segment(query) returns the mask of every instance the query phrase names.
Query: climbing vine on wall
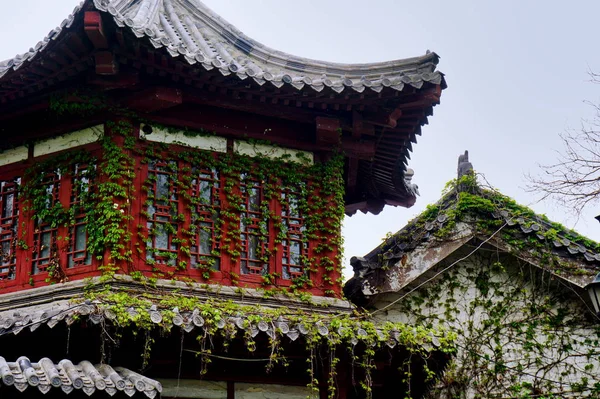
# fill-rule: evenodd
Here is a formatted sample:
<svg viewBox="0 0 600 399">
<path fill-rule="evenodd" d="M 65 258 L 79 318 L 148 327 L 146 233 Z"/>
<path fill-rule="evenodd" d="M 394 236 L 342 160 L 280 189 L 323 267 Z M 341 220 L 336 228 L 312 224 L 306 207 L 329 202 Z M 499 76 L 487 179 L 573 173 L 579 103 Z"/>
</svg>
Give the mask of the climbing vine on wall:
<svg viewBox="0 0 600 399">
<path fill-rule="evenodd" d="M 470 398 L 503 397 L 509 398 L 581 396 L 596 397 L 600 394 L 598 350 L 597 345 L 600 339 L 600 330 L 596 320 L 591 320 L 589 310 L 572 290 L 536 267 L 508 255 L 496 253 L 479 253 L 445 273 L 441 279 L 421 288 L 396 305 L 395 310 L 401 313 L 405 322 L 431 328 L 443 325 L 456 334 L 457 354 L 429 397 L 439 398 Z"/>
<path fill-rule="evenodd" d="M 586 250 L 597 251 L 597 244 L 560 225 L 555 223 L 489 188 L 483 188 L 477 182 L 475 175 L 469 175 L 450 183 L 443 199 L 433 205 L 398 234 L 389 237 L 383 245 L 379 261 L 389 269 L 402 266 L 394 260 L 396 243 L 411 243 L 410 251 L 438 248 L 469 236 L 476 238 L 440 265 L 443 272 L 437 277 L 420 285 L 388 306 L 393 319 L 430 328 L 445 326 L 456 334 L 457 354 L 430 396 L 437 398 L 461 398 L 598 397 L 600 393 L 598 350 L 600 335 L 597 319 L 580 296 L 579 289 L 569 283 L 567 279 L 597 273 L 593 265 L 576 261 L 573 255 L 562 255 L 556 248 L 557 240 L 575 243 Z M 482 245 L 472 254 L 469 245 L 484 241 L 495 245 Z"/>
<path fill-rule="evenodd" d="M 313 287 L 315 274 L 322 270 L 323 289 L 326 294 L 334 295 L 341 282 L 341 222 L 344 214 L 342 173 L 344 160 L 340 153 L 327 162 L 306 166 L 306 160 L 290 164 L 289 156 L 273 159 L 259 154 L 253 157 L 236 154 L 220 154 L 169 146 L 162 143 L 146 142 L 136 148 L 142 163 L 152 171 L 159 167 L 162 180 L 172 189 L 161 193 L 157 192 L 157 174 L 149 173 L 143 185 L 146 200 L 142 211 L 144 218 L 152 218 L 157 203 L 169 204 L 170 209 L 164 217 L 170 220 L 159 225 L 138 226 L 137 254 L 153 267 L 158 261 L 174 267 L 171 273 L 188 268 L 190 262 L 187 257 L 198 244 L 198 233 L 211 234 L 217 244 L 196 263 L 204 279 L 210 279 L 220 255 L 226 254 L 233 263 L 241 262 L 241 253 L 248 250 L 243 247 L 242 237 L 248 235 L 247 226 L 254 225 L 253 233 L 262 244 L 257 255 L 257 263 L 267 265 L 272 264 L 278 245 L 289 239 L 288 227 L 283 221 L 282 215 L 270 206 L 276 201 L 281 209 L 293 208 L 304 220 L 303 234 L 299 239 L 304 247 L 311 245 L 312 257 L 303 252 L 298 258 L 305 272 L 291 277 L 292 284 L 288 289 L 295 291 Z M 154 236 L 171 236 L 172 251 L 150 247 Z M 264 286 L 273 286 L 282 275 L 266 269 L 260 273 Z M 261 195 L 255 197 L 254 214 L 250 215 L 246 203 L 249 190 L 260 190 Z M 221 199 L 212 198 L 216 187 L 224 192 L 223 203 L 213 204 Z M 211 223 L 192 223 L 202 219 L 198 212 L 204 212 Z M 290 195 L 284 195 L 284 188 L 296 193 L 291 204 Z M 205 176 L 202 188 L 197 189 L 199 176 Z M 232 272 L 231 279 L 236 282 L 240 276 Z M 184 222 L 190 218 L 192 222 Z"/>
<path fill-rule="evenodd" d="M 299 242 L 295 273 L 284 276 L 292 282 L 284 287 L 276 286 L 283 273 L 269 270 L 260 273 L 266 296 L 283 291 L 301 295 L 307 289 L 315 287 L 315 276 L 319 276 L 319 289 L 327 295 L 336 295 L 341 284 L 341 223 L 344 214 L 343 195 L 343 156 L 335 153 L 329 161 L 311 165 L 302 157 L 291 160 L 289 154 L 276 159 L 259 154 L 255 158 L 238 154 L 220 154 L 134 138 L 133 124 L 127 118 L 107 122 L 107 134 L 100 138 L 100 148 L 94 151 L 78 150 L 50 157 L 26 170 L 23 191 L 26 207 L 38 224 L 71 228 L 78 223 L 86 226 L 87 250 L 101 265 L 106 278 L 121 270 L 141 277 L 140 271 L 132 269 L 134 262 L 144 262 L 153 269 L 153 278 L 185 278 L 185 272 L 192 267 L 199 269 L 204 280 L 209 281 L 215 271 L 219 270 L 222 255 L 226 254 L 232 263 L 241 263 L 242 241 L 249 218 L 242 187 L 258 183 L 262 191 L 260 202 L 256 204 L 260 217 L 253 232 L 264 245 L 256 260 L 266 265 L 272 265 L 278 249 L 292 237 L 281 213 L 270 206 L 274 203 L 279 204 L 277 209 L 293 210 L 303 221 L 302 232 L 295 231 L 294 239 Z M 69 178 L 76 165 L 89 165 L 85 179 L 78 180 L 80 197 L 76 208 L 60 201 L 50 201 L 48 187 L 43 180 L 50 170 Z M 49 281 L 65 281 L 64 265 L 58 263 L 59 254 L 72 236 L 53 237 L 51 266 L 47 268 Z M 159 161 L 171 180 L 168 192 L 153 192 L 158 175 L 149 173 L 140 187 L 135 175 Z M 158 223 L 146 223 L 159 202 L 170 205 L 166 211 L 169 220 Z M 209 251 L 204 251 L 192 262 L 192 252 L 199 253 L 200 238 L 210 234 L 213 245 Z M 133 203 L 141 198 L 144 202 L 141 207 L 142 218 L 132 232 Z M 170 251 L 152 247 L 152 241 L 167 234 L 171 236 Z M 202 190 L 214 191 L 215 187 L 224 193 L 215 207 Z M 228 278 L 235 284 L 240 280 L 239 271 L 230 269 Z M 28 230 L 22 229 L 24 246 Z M 186 131 L 187 135 L 207 133 Z M 167 265 L 169 269 L 161 268 L 160 263 Z M 205 178 L 199 185 L 198 178 Z"/>
<path fill-rule="evenodd" d="M 65 235 L 52 234 L 50 242 L 39 242 L 35 244 L 34 252 L 43 252 L 49 249 L 48 281 L 63 281 L 67 278 L 65 272 L 67 265 L 59 263 L 60 251 L 66 251 L 69 243 L 74 239 L 74 226 L 79 223 L 85 226 L 85 246 L 88 253 L 102 263 L 101 267 L 107 275 L 111 275 L 119 268 L 115 266 L 115 261 L 131 261 L 131 250 L 128 246 L 131 236 L 127 226 L 132 217 L 130 210 L 135 191 L 133 184 L 133 158 L 127 155 L 132 143 L 123 135 L 131 131 L 131 125 L 123 121 L 108 123 L 109 128 L 125 142 L 123 146 L 118 145 L 109 134 L 100 139 L 101 151 L 97 150 L 91 152 L 85 149 L 71 151 L 36 162 L 33 166 L 25 170 L 22 191 L 25 213 L 33 219 L 34 224 L 28 226 L 38 232 L 45 226 L 49 229 L 64 227 Z M 71 187 L 69 204 L 59 198 L 59 185 L 70 181 Z M 26 250 L 28 233 L 28 228 L 22 228 L 19 242 Z M 53 177 L 54 181 L 48 181 L 48 177 Z"/>
</svg>

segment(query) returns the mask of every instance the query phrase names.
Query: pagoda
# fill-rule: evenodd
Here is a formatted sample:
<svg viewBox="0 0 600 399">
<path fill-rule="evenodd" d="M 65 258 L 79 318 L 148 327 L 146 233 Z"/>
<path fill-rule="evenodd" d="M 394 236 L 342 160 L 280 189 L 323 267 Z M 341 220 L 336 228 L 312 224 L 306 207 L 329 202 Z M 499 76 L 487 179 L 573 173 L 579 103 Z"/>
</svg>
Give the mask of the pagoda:
<svg viewBox="0 0 600 399">
<path fill-rule="evenodd" d="M 0 63 L 0 335 L 0 396 L 34 387 L 49 395 L 82 390 L 89 395 L 98 393 L 177 397 L 166 387 L 185 379 L 186 397 L 204 397 L 205 380 L 223 384 L 225 398 L 234 398 L 251 384 L 266 383 L 283 397 L 296 397 L 292 387 L 302 387 L 327 396 L 350 397 L 408 389 L 411 379 L 425 380 L 426 372 L 406 371 L 405 379 L 385 379 L 414 350 L 428 352 L 440 368 L 444 363 L 443 348 L 429 348 L 426 334 L 409 343 L 400 333 L 409 326 L 382 327 L 355 316 L 353 307 L 341 298 L 341 219 L 358 211 L 378 214 L 385 205 L 411 207 L 418 193 L 407 165 L 411 149 L 446 86 L 443 74 L 435 69 L 439 58 L 433 51 L 416 58 L 369 64 L 344 64 L 310 60 L 273 50 L 249 38 L 197 0 L 87 0 L 31 50 Z M 345 342 L 370 359 L 358 373 L 367 383 L 354 382 L 354 366 L 340 365 L 331 350 Z M 254 357 L 268 366 L 249 370 L 240 359 Z M 370 351 L 370 341 L 375 347 L 387 342 L 387 353 Z M 48 340 L 64 341 L 66 345 L 48 345 Z M 330 363 L 315 361 L 329 355 Z M 305 359 L 312 361 L 307 375 Z"/>
</svg>

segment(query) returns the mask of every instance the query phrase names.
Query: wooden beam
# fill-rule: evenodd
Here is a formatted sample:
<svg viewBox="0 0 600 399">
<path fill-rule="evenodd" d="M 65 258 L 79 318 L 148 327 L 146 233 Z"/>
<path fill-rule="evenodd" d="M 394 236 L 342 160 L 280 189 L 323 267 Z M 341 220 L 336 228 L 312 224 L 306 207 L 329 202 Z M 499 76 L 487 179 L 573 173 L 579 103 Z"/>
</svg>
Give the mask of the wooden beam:
<svg viewBox="0 0 600 399">
<path fill-rule="evenodd" d="M 49 99 L 45 98 L 38 101 L 25 106 L 22 105 L 16 108 L 9 109 L 4 112 L 0 113 L 0 121 L 10 120 L 11 119 L 16 119 L 21 116 L 48 109 L 49 107 Z"/>
<path fill-rule="evenodd" d="M 87 83 L 93 85 L 101 87 L 105 89 L 116 89 L 133 87 L 139 83 L 139 73 L 126 73 L 122 72 L 115 75 L 105 75 L 91 74 L 88 78 Z"/>
<path fill-rule="evenodd" d="M 316 141 L 318 145 L 336 145 L 340 142 L 341 134 L 341 127 L 340 120 L 338 119 L 322 117 L 316 117 Z"/>
<path fill-rule="evenodd" d="M 371 160 L 375 156 L 376 150 L 376 145 L 374 141 L 367 141 L 348 139 L 343 139 L 341 145 L 342 149 L 347 157 L 352 158 L 367 160 Z"/>
<path fill-rule="evenodd" d="M 166 109 L 182 104 L 183 100 L 182 92 L 178 89 L 162 87 L 152 87 L 133 94 L 124 100 L 124 104 L 128 107 L 139 111 L 148 113 Z"/>
<path fill-rule="evenodd" d="M 196 104 L 213 106 L 255 114 L 312 124 L 315 123 L 315 116 L 321 116 L 330 117 L 331 114 L 316 110 L 300 109 L 282 105 L 271 103 L 267 106 L 259 101 L 249 100 L 242 98 L 235 100 L 225 94 L 217 94 L 215 86 L 213 91 L 209 86 L 209 90 L 197 91 L 199 90 L 184 90 L 184 102 Z"/>
</svg>

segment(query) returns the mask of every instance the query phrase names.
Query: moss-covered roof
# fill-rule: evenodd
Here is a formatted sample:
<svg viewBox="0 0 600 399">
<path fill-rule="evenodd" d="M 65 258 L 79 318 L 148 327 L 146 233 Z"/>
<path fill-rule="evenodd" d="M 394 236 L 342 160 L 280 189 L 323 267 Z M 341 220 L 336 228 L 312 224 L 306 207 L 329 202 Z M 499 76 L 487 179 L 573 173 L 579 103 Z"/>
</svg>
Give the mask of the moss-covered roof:
<svg viewBox="0 0 600 399">
<path fill-rule="evenodd" d="M 458 180 L 451 181 L 446 187 L 443 197 L 435 204 L 428 206 L 425 211 L 411 221 L 402 229 L 389 237 L 380 245 L 363 258 L 354 258 L 355 279 L 366 280 L 364 269 L 375 270 L 388 268 L 399 262 L 407 254 L 422 246 L 438 247 L 460 240 L 472 239 L 485 240 L 493 236 L 489 243 L 530 262 L 581 287 L 591 280 L 600 270 L 600 244 L 585 237 L 572 230 L 550 220 L 491 188 L 485 188 L 478 184 L 475 175 L 471 173 Z M 345 291 L 348 296 L 349 287 Z"/>
</svg>

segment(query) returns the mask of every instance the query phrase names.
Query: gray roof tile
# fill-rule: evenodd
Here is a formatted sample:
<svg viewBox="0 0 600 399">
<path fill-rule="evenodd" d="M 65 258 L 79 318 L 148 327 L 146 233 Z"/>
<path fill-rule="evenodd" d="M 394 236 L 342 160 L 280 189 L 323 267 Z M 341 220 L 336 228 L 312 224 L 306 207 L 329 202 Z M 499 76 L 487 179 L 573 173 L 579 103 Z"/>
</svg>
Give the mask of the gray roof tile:
<svg viewBox="0 0 600 399">
<path fill-rule="evenodd" d="M 155 48 L 165 47 L 172 57 L 182 56 L 190 64 L 198 63 L 208 70 L 218 68 L 225 76 L 235 72 L 240 79 L 251 78 L 261 86 L 266 81 L 278 88 L 287 84 L 299 90 L 309 87 L 320 92 L 326 85 L 339 94 L 349 87 L 358 93 L 368 89 L 379 93 L 385 87 L 400 91 L 407 85 L 419 89 L 426 82 L 445 85 L 443 74 L 436 70 L 438 55 L 428 51 L 424 56 L 385 62 L 365 64 L 353 64 L 331 63 L 298 57 L 266 47 L 246 36 L 199 1 L 181 0 L 87 0 L 79 5 L 65 20 L 30 51 L 0 63 L 0 78 L 10 70 L 15 70 L 25 63 L 31 60 L 65 29 L 69 28 L 86 3 L 91 3 L 99 10 L 111 14 L 117 26 L 129 28 L 138 38 L 147 37 Z"/>
<path fill-rule="evenodd" d="M 116 323 L 116 314 L 111 310 L 110 306 L 99 301 L 94 303 L 88 302 L 75 304 L 67 300 L 61 300 L 38 305 L 18 308 L 0 312 L 0 335 L 9 333 L 18 334 L 27 328 L 33 331 L 44 324 L 53 329 L 58 323 L 65 322 L 68 326 L 78 320 L 87 319 L 95 325 L 105 321 Z M 257 323 L 250 317 L 236 313 L 232 313 L 220 319 L 217 328 L 222 329 L 226 327 L 245 331 L 254 337 L 259 334 L 265 334 L 272 338 L 276 335 L 285 336 L 294 342 L 301 335 L 311 334 L 310 330 L 283 315 L 271 321 L 261 321 Z M 177 308 L 165 308 L 150 303 L 148 307 L 131 308 L 127 311 L 132 319 L 136 318 L 141 313 L 147 313 L 153 323 L 160 325 L 177 326 L 188 332 L 205 329 L 205 321 L 198 308 L 191 310 L 181 310 Z M 324 319 L 318 330 L 321 335 L 327 336 L 334 327 L 325 316 L 328 311 L 324 311 Z M 152 391 L 145 388 L 144 393 L 151 397 Z M 127 375 L 116 369 L 124 380 Z M 0 360 L 0 378 L 2 378 L 1 365 Z M 345 314 L 351 310 L 344 310 Z"/>
<path fill-rule="evenodd" d="M 68 394 L 75 390 L 81 390 L 89 396 L 98 391 L 103 391 L 111 396 L 121 391 L 131 397 L 137 392 L 141 392 L 150 398 L 154 398 L 163 390 L 160 382 L 153 380 L 127 369 L 118 367 L 114 368 L 106 364 L 93 365 L 88 361 L 82 361 L 76 365 L 66 358 L 56 364 L 48 358 L 43 358 L 36 362 L 32 362 L 25 356 L 20 357 L 14 362 L 9 362 L 0 355 L 0 380 L 2 385 L 15 387 L 19 391 L 23 392 L 30 387 L 35 387 L 44 394 L 53 389 L 59 389 Z"/>
</svg>

